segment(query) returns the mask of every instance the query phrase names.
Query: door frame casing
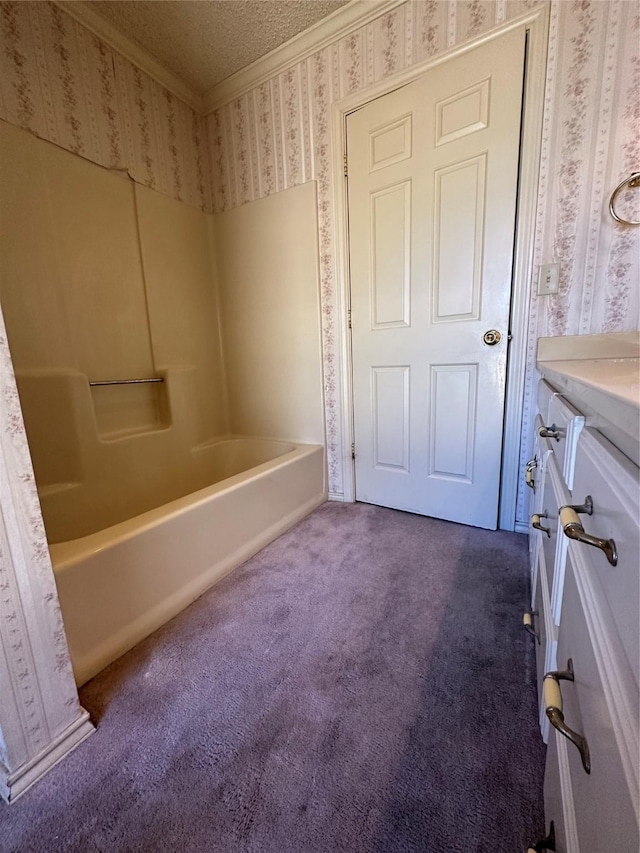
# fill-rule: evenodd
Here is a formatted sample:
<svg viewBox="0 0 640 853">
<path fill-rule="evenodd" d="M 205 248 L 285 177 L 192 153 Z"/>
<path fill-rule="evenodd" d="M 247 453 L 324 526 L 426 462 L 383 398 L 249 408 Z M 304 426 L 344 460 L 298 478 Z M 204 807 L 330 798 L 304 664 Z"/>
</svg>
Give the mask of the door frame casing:
<svg viewBox="0 0 640 853">
<path fill-rule="evenodd" d="M 524 28 L 529 35 L 525 71 L 518 197 L 517 201 L 511 298 L 511 336 L 507 369 L 498 527 L 507 530 L 515 530 L 521 431 L 524 401 L 528 322 L 533 276 L 534 243 L 541 145 L 549 22 L 549 10 L 546 4 L 502 25 L 474 40 L 446 51 L 434 58 L 417 64 L 367 89 L 333 103 L 331 113 L 331 160 L 333 169 L 336 258 L 339 363 L 340 367 L 343 447 L 343 495 L 330 494 L 329 499 L 355 502 L 355 466 L 351 451 L 354 440 L 353 390 L 351 338 L 348 319 L 351 301 L 349 266 L 349 235 L 347 182 L 344 172 L 347 147 L 347 115 L 423 76 L 433 68 L 458 57 L 515 29 Z"/>
</svg>

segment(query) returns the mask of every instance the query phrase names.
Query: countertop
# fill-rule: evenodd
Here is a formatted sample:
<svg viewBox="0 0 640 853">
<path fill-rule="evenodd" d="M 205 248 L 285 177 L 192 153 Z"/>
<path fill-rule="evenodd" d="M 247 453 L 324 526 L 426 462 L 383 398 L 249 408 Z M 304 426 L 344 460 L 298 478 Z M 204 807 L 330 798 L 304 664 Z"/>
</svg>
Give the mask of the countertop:
<svg viewBox="0 0 640 853">
<path fill-rule="evenodd" d="M 640 332 L 619 335 L 568 336 L 560 338 L 539 338 L 537 367 L 543 377 L 585 415 L 587 425 L 599 430 L 636 464 L 640 466 Z"/>
</svg>

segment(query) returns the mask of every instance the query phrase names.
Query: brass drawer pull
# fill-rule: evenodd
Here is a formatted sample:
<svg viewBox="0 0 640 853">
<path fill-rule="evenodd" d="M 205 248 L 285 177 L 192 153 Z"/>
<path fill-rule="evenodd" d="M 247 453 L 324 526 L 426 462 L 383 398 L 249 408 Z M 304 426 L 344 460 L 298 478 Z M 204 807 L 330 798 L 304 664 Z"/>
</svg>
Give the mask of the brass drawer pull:
<svg viewBox="0 0 640 853">
<path fill-rule="evenodd" d="M 583 767 L 586 773 L 590 775 L 590 756 L 587 740 L 581 735 L 568 727 L 564 720 L 562 698 L 559 681 L 563 680 L 574 681 L 574 673 L 572 659 L 568 659 L 567 670 L 563 671 L 548 672 L 544 675 L 543 684 L 544 701 L 546 714 L 551 723 L 557 730 L 571 741 L 579 749 Z"/>
<path fill-rule="evenodd" d="M 537 641 L 539 645 L 541 643 L 539 632 L 536 631 L 534 625 L 534 617 L 538 615 L 538 611 L 528 611 L 523 614 L 523 626 L 527 632 L 533 636 Z"/>
<path fill-rule="evenodd" d="M 525 479 L 526 485 L 533 489 L 535 493 L 535 480 L 533 474 L 534 471 L 537 467 L 537 458 L 534 458 L 526 463 L 525 472 Z"/>
<path fill-rule="evenodd" d="M 617 565 L 618 557 L 616 545 L 613 539 L 603 539 L 586 533 L 578 516 L 579 512 L 593 515 L 593 502 L 591 496 L 586 496 L 584 505 L 578 506 L 565 505 L 561 507 L 559 511 L 560 521 L 565 535 L 569 538 L 601 549 L 605 554 L 612 567 Z"/>
<path fill-rule="evenodd" d="M 541 521 L 542 518 L 547 518 L 547 512 L 545 511 L 540 514 L 533 514 L 531 524 L 534 529 L 539 530 L 546 534 L 550 539 L 551 535 L 550 528 L 542 526 Z"/>
<path fill-rule="evenodd" d="M 565 432 L 559 428 L 553 423 L 550 427 L 544 426 L 540 427 L 538 431 L 539 436 L 543 438 L 549 438 L 554 439 L 559 442 L 561 436 Z"/>
<path fill-rule="evenodd" d="M 533 846 L 528 849 L 527 853 L 542 853 L 546 850 L 551 851 L 556 851 L 556 843 L 554 822 L 551 820 L 550 825 L 549 833 L 547 837 L 536 842 Z"/>
</svg>

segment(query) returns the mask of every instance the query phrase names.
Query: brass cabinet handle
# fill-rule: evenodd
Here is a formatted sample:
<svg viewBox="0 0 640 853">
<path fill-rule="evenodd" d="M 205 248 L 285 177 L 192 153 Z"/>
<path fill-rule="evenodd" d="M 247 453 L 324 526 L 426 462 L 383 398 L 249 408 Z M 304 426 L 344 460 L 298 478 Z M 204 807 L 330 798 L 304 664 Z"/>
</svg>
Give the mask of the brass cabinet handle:
<svg viewBox="0 0 640 853">
<path fill-rule="evenodd" d="M 567 670 L 545 673 L 543 681 L 543 689 L 545 709 L 546 714 L 551 723 L 557 730 L 571 741 L 579 749 L 583 767 L 586 773 L 590 775 L 590 755 L 587 741 L 584 737 L 567 726 L 564 719 L 562 698 L 559 681 L 563 680 L 574 681 L 574 673 L 572 659 L 568 659 Z"/>
<path fill-rule="evenodd" d="M 556 843 L 554 822 L 551 820 L 550 825 L 549 833 L 547 837 L 538 841 L 531 847 L 529 847 L 527 853 L 542 853 L 546 850 L 551 851 L 556 851 Z"/>
<path fill-rule="evenodd" d="M 584 505 L 578 506 L 567 505 L 560 507 L 559 513 L 560 521 L 564 534 L 569 538 L 601 549 L 605 554 L 612 567 L 617 565 L 618 557 L 616 545 L 613 539 L 603 539 L 586 533 L 577 513 L 581 512 L 591 515 L 593 514 L 593 502 L 591 496 L 586 496 Z"/>
<path fill-rule="evenodd" d="M 534 617 L 538 615 L 538 611 L 528 611 L 523 614 L 523 626 L 527 632 L 533 636 L 537 641 L 539 645 L 541 643 L 539 632 L 536 631 L 534 625 Z"/>
<path fill-rule="evenodd" d="M 526 485 L 533 489 L 535 493 L 535 480 L 533 474 L 534 471 L 537 467 L 537 458 L 534 458 L 526 463 L 525 470 L 525 479 Z"/>
<path fill-rule="evenodd" d="M 564 431 L 557 427 L 554 422 L 550 427 L 543 426 L 538 429 L 538 433 L 540 437 L 545 438 L 551 438 L 560 441 L 560 438 Z"/>
<path fill-rule="evenodd" d="M 539 530 L 546 534 L 550 539 L 551 535 L 550 528 L 542 526 L 541 521 L 542 518 L 547 518 L 547 512 L 545 511 L 540 514 L 536 514 L 532 515 L 532 519 L 531 524 L 534 529 Z"/>
</svg>

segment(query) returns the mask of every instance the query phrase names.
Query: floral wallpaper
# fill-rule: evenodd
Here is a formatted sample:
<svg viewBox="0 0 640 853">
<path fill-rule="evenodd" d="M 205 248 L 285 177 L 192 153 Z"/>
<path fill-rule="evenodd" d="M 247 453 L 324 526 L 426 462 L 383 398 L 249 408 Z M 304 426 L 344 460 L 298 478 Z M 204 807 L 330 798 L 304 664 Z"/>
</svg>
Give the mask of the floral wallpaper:
<svg viewBox="0 0 640 853">
<path fill-rule="evenodd" d="M 0 479 L 0 647 L 3 653 L 3 670 L 0 674 L 3 706 L 2 723 L 4 730 L 0 730 L 0 788 L 7 783 L 5 770 L 12 773 L 41 754 L 84 714 L 79 705 L 37 493 L 3 319 L 0 311 L 0 455 L 4 475 Z"/>
<path fill-rule="evenodd" d="M 550 77 L 546 133 L 549 142 L 548 163 L 549 180 L 541 197 L 541 230 L 543 256 L 560 262 L 559 294 L 552 298 L 538 328 L 539 334 L 558 335 L 636 330 L 638 318 L 638 268 L 633 269 L 634 246 L 638 250 L 637 231 L 616 223 L 607 211 L 610 193 L 623 177 L 640 167 L 640 6 L 631 2 L 571 2 L 554 9 L 554 36 L 562 47 Z"/>
<path fill-rule="evenodd" d="M 628 0 L 552 2 L 534 260 L 534 270 L 542 263 L 557 262 L 561 265 L 558 295 L 532 298 L 530 309 L 527 369 L 521 448 L 521 469 L 530 454 L 533 441 L 533 421 L 537 375 L 534 367 L 537 337 L 633 331 L 640 329 L 640 229 L 617 224 L 607 211 L 611 192 L 623 178 L 640 168 L 640 7 Z M 619 208 L 631 218 L 639 219 L 637 190 L 624 193 Z M 527 497 L 521 483 L 518 497 L 517 518 L 526 522 Z"/>
<path fill-rule="evenodd" d="M 640 168 L 640 99 L 639 16 L 637 4 L 620 0 L 552 0 L 543 142 L 534 263 L 560 262 L 560 284 L 557 296 L 531 299 L 526 396 L 523 426 L 522 461 L 530 451 L 535 378 L 535 349 L 538 336 L 635 330 L 639 327 L 638 231 L 615 224 L 607 209 L 609 193 L 627 173 Z M 221 212 L 312 178 L 318 181 L 319 230 L 330 491 L 339 494 L 343 491 L 343 465 L 349 456 L 341 431 L 339 372 L 337 354 L 335 256 L 329 117 L 332 102 L 485 32 L 537 5 L 537 0 L 424 0 L 407 2 L 208 115 L 214 211 Z M 518 495 L 518 520 L 526 521 L 526 494 Z"/>
<path fill-rule="evenodd" d="M 0 118 L 28 130 L 41 137 L 105 167 L 126 170 L 135 181 L 204 210 L 210 210 L 210 186 L 205 119 L 150 77 L 86 29 L 51 2 L 0 2 Z"/>
</svg>

